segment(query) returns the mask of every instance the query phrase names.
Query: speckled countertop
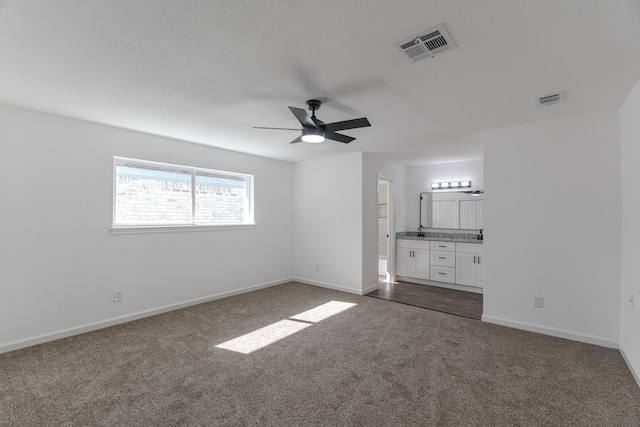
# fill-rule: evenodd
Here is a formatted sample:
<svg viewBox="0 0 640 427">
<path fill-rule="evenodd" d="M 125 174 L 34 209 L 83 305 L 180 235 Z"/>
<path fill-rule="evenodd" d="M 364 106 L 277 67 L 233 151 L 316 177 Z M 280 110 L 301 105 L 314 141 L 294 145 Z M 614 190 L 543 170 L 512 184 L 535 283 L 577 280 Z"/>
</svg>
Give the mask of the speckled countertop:
<svg viewBox="0 0 640 427">
<path fill-rule="evenodd" d="M 418 232 L 397 232 L 396 239 L 416 240 L 433 241 L 442 241 L 462 243 L 469 243 L 482 244 L 484 240 L 478 240 L 477 238 L 478 234 L 474 233 L 455 233 L 433 232 L 423 232 L 424 236 L 418 236 Z"/>
</svg>

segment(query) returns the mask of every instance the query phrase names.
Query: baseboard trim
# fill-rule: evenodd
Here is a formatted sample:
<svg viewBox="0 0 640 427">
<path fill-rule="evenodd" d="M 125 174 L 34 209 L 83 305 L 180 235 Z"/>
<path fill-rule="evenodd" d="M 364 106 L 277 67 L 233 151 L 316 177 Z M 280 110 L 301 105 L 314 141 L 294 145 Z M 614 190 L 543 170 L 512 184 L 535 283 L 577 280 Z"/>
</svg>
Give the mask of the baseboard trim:
<svg viewBox="0 0 640 427">
<path fill-rule="evenodd" d="M 617 349 L 619 348 L 619 343 L 614 341 L 609 340 L 598 337 L 555 328 L 544 327 L 542 326 L 495 317 L 483 314 L 481 318 L 483 322 L 491 323 L 514 328 L 543 334 L 591 344 Z"/>
<path fill-rule="evenodd" d="M 294 277 L 293 280 L 304 284 L 326 288 L 340 291 L 358 295 L 363 295 L 363 292 L 361 290 L 357 290 L 329 283 L 312 280 L 298 277 Z"/>
<path fill-rule="evenodd" d="M 619 345 L 620 351 L 622 356 L 630 370 L 639 387 L 640 387 L 640 369 L 634 364 L 625 347 L 622 341 Z"/>
<path fill-rule="evenodd" d="M 144 318 L 187 307 L 241 294 L 286 283 L 293 281 L 293 278 L 284 279 L 262 283 L 231 291 L 224 292 L 151 309 L 141 311 L 118 317 L 90 323 L 49 333 L 43 334 L 28 338 L 0 344 L 0 354 L 72 336 Z"/>
</svg>

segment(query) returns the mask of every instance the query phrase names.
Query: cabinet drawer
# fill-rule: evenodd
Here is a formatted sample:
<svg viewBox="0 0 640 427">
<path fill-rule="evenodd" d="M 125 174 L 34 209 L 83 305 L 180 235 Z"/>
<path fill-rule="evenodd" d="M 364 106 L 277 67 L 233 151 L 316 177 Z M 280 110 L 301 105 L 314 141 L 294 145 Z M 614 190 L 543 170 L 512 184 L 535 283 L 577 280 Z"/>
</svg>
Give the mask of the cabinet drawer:
<svg viewBox="0 0 640 427">
<path fill-rule="evenodd" d="M 398 239 L 395 245 L 399 248 L 420 249 L 429 250 L 430 246 L 428 241 L 414 240 L 402 239 Z"/>
<path fill-rule="evenodd" d="M 455 251 L 456 247 L 454 242 L 448 242 L 432 241 L 431 244 L 431 248 L 432 250 L 445 251 Z"/>
<path fill-rule="evenodd" d="M 447 267 L 455 267 L 455 252 L 449 252 L 439 251 L 433 250 L 435 251 L 431 251 L 431 265 Z"/>
<path fill-rule="evenodd" d="M 430 275 L 430 280 L 451 283 L 455 283 L 455 268 L 449 267 L 431 266 Z"/>
<path fill-rule="evenodd" d="M 477 254 L 483 254 L 483 245 L 482 243 L 476 244 L 478 243 L 456 243 L 456 248 L 458 252 L 472 253 Z"/>
</svg>

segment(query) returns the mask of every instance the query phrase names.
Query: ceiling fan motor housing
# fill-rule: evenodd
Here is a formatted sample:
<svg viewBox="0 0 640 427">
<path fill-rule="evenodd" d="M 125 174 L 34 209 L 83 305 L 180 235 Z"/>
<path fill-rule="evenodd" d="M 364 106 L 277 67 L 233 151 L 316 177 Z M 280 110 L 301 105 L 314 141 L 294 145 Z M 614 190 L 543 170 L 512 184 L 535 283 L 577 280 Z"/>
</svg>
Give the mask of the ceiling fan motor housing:
<svg viewBox="0 0 640 427">
<path fill-rule="evenodd" d="M 306 101 L 306 103 L 309 109 L 313 112 L 314 112 L 319 109 L 321 105 L 321 101 L 313 99 Z"/>
</svg>

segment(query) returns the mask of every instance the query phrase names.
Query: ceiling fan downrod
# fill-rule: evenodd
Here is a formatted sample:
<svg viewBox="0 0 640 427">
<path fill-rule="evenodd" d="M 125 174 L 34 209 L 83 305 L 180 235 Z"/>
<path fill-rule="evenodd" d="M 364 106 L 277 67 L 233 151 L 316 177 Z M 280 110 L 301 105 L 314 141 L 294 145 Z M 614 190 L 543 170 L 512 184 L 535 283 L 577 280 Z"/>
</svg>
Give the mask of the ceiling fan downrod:
<svg viewBox="0 0 640 427">
<path fill-rule="evenodd" d="M 309 110 L 311 110 L 312 114 L 311 116 L 315 118 L 315 111 L 319 109 L 321 105 L 321 101 L 313 99 L 306 101 L 307 107 L 308 105 Z"/>
</svg>

